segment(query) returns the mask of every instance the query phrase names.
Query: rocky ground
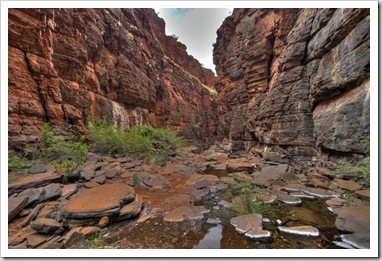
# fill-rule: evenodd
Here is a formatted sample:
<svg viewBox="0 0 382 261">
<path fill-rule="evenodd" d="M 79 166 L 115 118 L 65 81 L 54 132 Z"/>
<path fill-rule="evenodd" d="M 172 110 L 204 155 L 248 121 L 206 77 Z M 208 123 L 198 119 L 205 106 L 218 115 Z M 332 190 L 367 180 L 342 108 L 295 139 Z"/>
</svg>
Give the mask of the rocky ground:
<svg viewBox="0 0 382 261">
<path fill-rule="evenodd" d="M 370 248 L 370 190 L 349 179 L 337 179 L 330 169 L 315 167 L 304 167 L 265 161 L 255 150 L 241 154 L 227 154 L 222 147 L 213 146 L 199 154 L 197 148 L 189 148 L 183 157 L 177 156 L 170 159 L 165 167 L 117 155 L 113 157 L 89 154 L 87 160 L 83 166 L 71 175 L 59 174 L 50 164 L 37 164 L 28 169 L 29 175 L 8 186 L 8 244 L 9 248 L 125 248 L 139 248 L 143 245 L 134 244 L 134 240 L 124 244 L 121 237 L 124 227 L 133 235 L 132 229 L 139 224 L 148 224 L 154 221 L 153 228 L 159 237 L 169 229 L 182 231 L 184 236 L 192 230 L 196 238 L 199 234 L 191 227 L 205 223 L 215 225 L 221 223 L 235 231 L 233 236 L 261 243 L 261 247 L 276 248 L 278 245 L 271 244 L 276 235 L 294 235 L 310 238 L 318 238 L 328 246 L 346 248 Z M 253 200 L 260 199 L 273 208 L 288 208 L 293 217 L 252 214 L 243 215 L 233 211 L 227 223 L 216 212 L 237 206 L 240 200 L 232 192 L 250 185 L 255 194 L 251 195 Z M 176 248 L 170 243 L 163 244 L 155 239 L 149 247 L 165 248 Z M 97 242 L 100 234 L 116 240 L 106 246 Z M 321 229 L 332 225 L 337 231 L 334 236 L 325 234 Z M 316 202 L 323 202 L 321 208 L 315 212 L 308 208 Z M 329 210 L 334 219 L 327 220 L 318 213 Z"/>
</svg>

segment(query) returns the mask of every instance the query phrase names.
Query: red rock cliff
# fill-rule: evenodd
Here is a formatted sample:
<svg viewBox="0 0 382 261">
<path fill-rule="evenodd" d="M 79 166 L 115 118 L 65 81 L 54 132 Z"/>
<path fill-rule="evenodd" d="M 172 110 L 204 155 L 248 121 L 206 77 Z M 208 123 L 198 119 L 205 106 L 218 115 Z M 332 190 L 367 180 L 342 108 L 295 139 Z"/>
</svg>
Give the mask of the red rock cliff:
<svg viewBox="0 0 382 261">
<path fill-rule="evenodd" d="M 367 139 L 369 135 L 369 96 L 370 18 L 368 9 L 235 9 L 232 15 L 225 20 L 218 32 L 218 37 L 214 49 L 214 60 L 220 80 L 218 86 L 219 134 L 227 138 L 233 150 L 248 148 L 257 144 L 262 147 L 267 146 L 280 155 L 286 155 L 293 160 L 310 160 L 318 155 L 325 156 L 333 154 L 362 154 L 370 152 Z"/>
<path fill-rule="evenodd" d="M 185 46 L 171 37 L 165 35 L 165 24 L 152 9 L 9 9 L 9 36 L 9 83 L 8 87 L 9 99 L 9 144 L 11 148 L 17 148 L 36 141 L 43 121 L 53 124 L 73 124 L 85 127 L 89 121 L 105 116 L 111 123 L 128 126 L 147 124 L 157 127 L 170 126 L 180 130 L 190 139 L 204 139 L 215 135 L 217 119 L 216 105 L 209 92 L 202 85 L 214 86 L 215 77 L 211 70 L 204 69 L 197 60 L 187 54 Z"/>
</svg>

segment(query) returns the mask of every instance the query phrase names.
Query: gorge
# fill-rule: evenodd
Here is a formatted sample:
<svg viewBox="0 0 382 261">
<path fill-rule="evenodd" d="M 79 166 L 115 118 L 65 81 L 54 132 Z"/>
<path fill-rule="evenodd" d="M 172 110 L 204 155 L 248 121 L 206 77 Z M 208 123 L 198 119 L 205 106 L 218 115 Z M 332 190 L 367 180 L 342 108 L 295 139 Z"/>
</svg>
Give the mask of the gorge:
<svg viewBox="0 0 382 261">
<path fill-rule="evenodd" d="M 322 249 L 355 248 L 370 249 L 370 114 L 370 8 L 235 8 L 218 29 L 216 41 L 213 46 L 213 58 L 217 75 L 202 66 L 199 61 L 187 53 L 187 47 L 174 37 L 165 34 L 166 23 L 151 9 L 129 8 L 55 8 L 9 8 L 8 13 L 8 150 L 21 154 L 32 147 L 43 151 L 43 134 L 54 140 L 45 127 L 76 127 L 81 135 L 88 138 L 93 121 L 104 118 L 110 125 L 130 129 L 140 125 L 144 138 L 135 142 L 146 141 L 150 135 L 155 136 L 155 154 L 165 142 L 154 128 L 170 127 L 187 140 L 187 145 L 181 153 L 172 145 L 160 164 L 148 157 L 135 157 L 119 151 L 100 153 L 64 139 L 58 141 L 78 146 L 85 159 L 79 164 L 72 165 L 75 155 L 58 155 L 54 160 L 32 160 L 12 174 L 22 175 L 8 184 L 8 249 L 33 248 L 251 248 L 315 248 Z M 111 136 L 121 129 L 114 128 L 104 136 Z"/>
</svg>

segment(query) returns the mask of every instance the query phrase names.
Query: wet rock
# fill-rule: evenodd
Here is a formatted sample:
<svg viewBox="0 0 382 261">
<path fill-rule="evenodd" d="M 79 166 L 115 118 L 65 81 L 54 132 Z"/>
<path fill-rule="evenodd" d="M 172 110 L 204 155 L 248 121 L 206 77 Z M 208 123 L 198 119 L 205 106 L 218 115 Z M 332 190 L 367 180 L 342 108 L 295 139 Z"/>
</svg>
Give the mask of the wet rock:
<svg viewBox="0 0 382 261">
<path fill-rule="evenodd" d="M 28 203 L 28 197 L 11 197 L 13 198 L 8 198 L 8 222 L 9 222 L 21 212 Z"/>
<path fill-rule="evenodd" d="M 103 217 L 99 220 L 99 221 L 97 226 L 101 229 L 106 227 L 109 223 L 109 217 L 105 216 Z"/>
<path fill-rule="evenodd" d="M 346 242 L 338 241 L 333 241 L 334 244 L 339 247 L 347 249 L 355 249 L 354 247 L 349 244 L 344 243 Z"/>
<path fill-rule="evenodd" d="M 118 218 L 117 216 L 117 220 L 122 220 L 134 217 L 138 215 L 141 211 L 144 204 L 143 198 L 139 195 L 136 195 L 135 200 L 127 204 L 123 207 L 121 209 Z"/>
<path fill-rule="evenodd" d="M 221 222 L 222 221 L 218 218 L 208 218 L 206 222 L 208 224 L 220 224 Z"/>
<path fill-rule="evenodd" d="M 191 188 L 196 190 L 198 189 L 205 188 L 208 186 L 208 182 L 207 179 L 205 179 L 203 175 L 199 174 L 194 174 L 186 181 L 186 185 Z"/>
<path fill-rule="evenodd" d="M 349 233 L 368 233 L 370 230 L 370 206 L 354 206 L 350 207 L 344 207 L 340 208 L 335 212 L 339 214 L 336 219 L 335 224 L 338 230 Z"/>
<path fill-rule="evenodd" d="M 353 180 L 348 180 L 338 179 L 333 180 L 338 184 L 338 186 L 342 189 L 353 191 L 358 190 L 362 188 L 362 185 L 361 185 L 357 183 Z"/>
<path fill-rule="evenodd" d="M 47 234 L 33 233 L 28 236 L 26 242 L 27 240 L 27 245 L 31 247 L 31 248 L 35 248 L 47 241 L 51 236 Z"/>
<path fill-rule="evenodd" d="M 267 238 L 271 238 L 271 233 L 269 231 L 260 229 L 261 228 L 256 227 L 254 228 L 253 228 L 247 232 L 246 231 L 245 236 L 251 238 L 251 239 L 262 240 Z"/>
<path fill-rule="evenodd" d="M 164 221 L 171 222 L 179 222 L 187 220 L 200 220 L 204 218 L 204 216 L 203 212 L 205 212 L 205 209 L 200 208 L 196 207 L 180 207 L 173 210 L 168 214 L 164 217 Z"/>
<path fill-rule="evenodd" d="M 48 186 L 44 187 L 45 193 L 43 196 L 43 201 L 46 201 L 51 200 L 57 198 L 61 195 L 61 188 L 60 184 L 56 183 L 52 183 L 54 184 L 49 184 Z"/>
<path fill-rule="evenodd" d="M 78 185 L 75 183 L 73 184 L 65 185 L 61 190 L 61 196 L 65 199 L 76 193 L 78 189 Z"/>
<path fill-rule="evenodd" d="M 53 219 L 43 218 L 35 220 L 31 224 L 31 228 L 36 231 L 40 233 L 47 234 L 61 234 L 64 230 L 63 226 L 60 223 Z"/>
<path fill-rule="evenodd" d="M 127 185 L 119 183 L 100 185 L 97 187 L 81 191 L 82 192 L 77 193 L 76 197 L 63 207 L 62 217 L 67 220 L 73 218 L 77 219 L 98 218 L 105 216 L 110 216 L 119 214 L 121 207 L 129 202 L 133 201 L 135 197 L 135 190 L 131 187 Z"/>
<path fill-rule="evenodd" d="M 356 233 L 352 234 L 344 234 L 340 236 L 343 242 L 354 247 L 354 248 L 361 249 L 370 249 L 370 234 L 368 233 Z"/>
<path fill-rule="evenodd" d="M 160 189 L 169 187 L 170 184 L 168 180 L 161 175 L 159 174 L 154 173 L 138 172 L 133 175 L 134 186 L 138 186 L 143 188 Z"/>
<path fill-rule="evenodd" d="M 64 175 L 59 175 L 49 172 L 45 172 L 47 173 L 39 174 L 34 174 L 36 175 L 26 177 L 15 183 L 8 185 L 8 195 L 12 195 L 12 194 L 20 192 L 28 188 L 35 187 L 39 187 L 47 185 L 53 183 L 61 183 L 63 176 Z"/>
<path fill-rule="evenodd" d="M 27 207 L 33 205 L 40 201 L 40 197 L 43 197 L 41 192 L 45 190 L 42 189 L 42 190 L 35 188 L 30 188 L 25 190 L 18 195 L 18 197 L 28 197 Z"/>
<path fill-rule="evenodd" d="M 323 189 L 319 188 L 310 188 L 304 187 L 306 188 L 301 189 L 302 192 L 315 197 L 322 198 L 331 198 L 337 196 L 334 193 L 328 190 Z"/>
<path fill-rule="evenodd" d="M 235 230 L 242 234 L 244 234 L 254 228 L 257 228 L 262 229 L 262 215 L 260 214 L 249 214 L 240 216 L 232 218 L 231 218 L 230 222 L 235 228 Z"/>
<path fill-rule="evenodd" d="M 302 202 L 300 198 L 290 195 L 286 194 L 285 194 L 279 194 L 278 196 L 277 194 L 277 199 L 286 204 L 295 205 L 300 205 Z"/>
<path fill-rule="evenodd" d="M 280 227 L 276 228 L 282 232 L 298 235 L 309 236 L 319 236 L 319 231 L 317 228 L 310 226 L 302 226 L 290 227 L 278 226 Z"/>
<path fill-rule="evenodd" d="M 314 199 L 315 197 L 304 193 L 302 192 L 294 192 L 289 194 L 292 196 L 297 197 L 301 199 L 302 198 Z"/>
<path fill-rule="evenodd" d="M 45 165 L 46 164 L 38 163 L 27 170 L 27 173 L 33 174 L 37 174 L 44 173 L 48 170 L 47 169 Z"/>
</svg>

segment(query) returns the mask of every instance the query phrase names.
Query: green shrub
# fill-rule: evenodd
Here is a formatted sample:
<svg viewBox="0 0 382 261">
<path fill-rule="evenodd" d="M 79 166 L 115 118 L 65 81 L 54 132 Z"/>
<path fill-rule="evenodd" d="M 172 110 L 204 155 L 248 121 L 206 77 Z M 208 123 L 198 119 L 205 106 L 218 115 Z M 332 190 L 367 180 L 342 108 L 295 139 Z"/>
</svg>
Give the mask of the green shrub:
<svg viewBox="0 0 382 261">
<path fill-rule="evenodd" d="M 241 189 L 239 196 L 235 197 L 233 200 L 233 209 L 237 212 L 242 215 L 249 214 L 269 214 L 273 212 L 272 207 L 271 205 L 264 203 L 264 201 L 260 199 L 253 200 L 253 194 L 252 190 L 248 187 L 245 187 Z"/>
<path fill-rule="evenodd" d="M 76 169 L 78 165 L 79 164 L 74 161 L 69 160 L 61 161 L 57 161 L 57 160 L 52 163 L 52 165 L 56 168 L 56 172 L 65 174 L 69 174 L 73 173 Z"/>
<path fill-rule="evenodd" d="M 26 159 L 25 155 L 19 155 L 13 150 L 8 150 L 8 171 L 20 171 L 26 168 L 30 167 L 30 162 Z"/>
<path fill-rule="evenodd" d="M 48 123 L 44 123 L 40 136 L 40 141 L 41 145 L 40 149 L 41 151 L 40 155 L 40 159 L 45 160 L 50 160 L 55 159 L 63 155 L 69 155 L 73 157 L 73 161 L 79 164 L 82 164 L 86 158 L 88 151 L 87 145 L 82 142 L 81 140 L 77 141 L 69 140 L 65 139 L 65 137 L 61 135 L 62 129 L 58 128 L 52 129 Z M 71 129 L 66 132 L 71 133 Z"/>
<path fill-rule="evenodd" d="M 250 30 L 251 30 L 253 26 L 252 27 L 251 19 L 247 16 L 246 16 L 242 18 L 237 26 L 238 32 L 244 35 L 247 35 Z"/>
<path fill-rule="evenodd" d="M 154 157 L 157 163 L 164 166 L 168 158 L 168 157 L 176 154 L 178 148 L 184 146 L 185 142 L 183 138 L 178 136 L 176 131 L 168 128 L 161 128 L 157 129 L 145 125 L 132 127 L 130 129 L 109 125 L 105 119 L 95 120 L 95 123 L 89 123 L 89 137 L 91 144 L 90 146 L 93 151 L 106 154 L 127 154 L 136 157 L 142 157 L 148 160 Z"/>
<path fill-rule="evenodd" d="M 344 159 L 341 159 L 334 173 L 340 178 L 347 174 L 354 175 L 354 178 L 357 182 L 358 183 L 362 185 L 369 186 L 370 184 L 370 156 L 366 156 L 357 166 L 353 166 L 350 162 Z"/>
</svg>

